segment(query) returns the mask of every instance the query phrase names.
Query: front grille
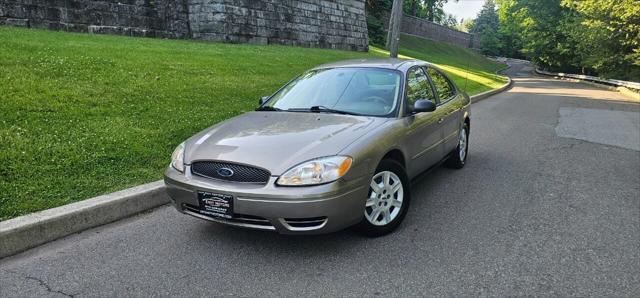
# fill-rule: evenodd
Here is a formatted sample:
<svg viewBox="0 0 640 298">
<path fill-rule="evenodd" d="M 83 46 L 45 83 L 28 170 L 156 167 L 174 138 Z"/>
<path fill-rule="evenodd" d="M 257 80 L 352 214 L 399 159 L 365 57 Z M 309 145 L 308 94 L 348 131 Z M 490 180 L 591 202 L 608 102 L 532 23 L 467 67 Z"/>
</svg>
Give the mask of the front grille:
<svg viewBox="0 0 640 298">
<path fill-rule="evenodd" d="M 267 183 L 271 175 L 269 171 L 260 168 L 232 163 L 215 161 L 198 161 L 192 163 L 191 168 L 192 174 L 204 177 L 209 178 L 227 181 L 246 183 L 260 183 L 264 184 Z M 227 169 L 222 171 L 223 174 L 233 173 L 229 176 L 225 176 L 221 175 L 221 169 Z"/>
</svg>

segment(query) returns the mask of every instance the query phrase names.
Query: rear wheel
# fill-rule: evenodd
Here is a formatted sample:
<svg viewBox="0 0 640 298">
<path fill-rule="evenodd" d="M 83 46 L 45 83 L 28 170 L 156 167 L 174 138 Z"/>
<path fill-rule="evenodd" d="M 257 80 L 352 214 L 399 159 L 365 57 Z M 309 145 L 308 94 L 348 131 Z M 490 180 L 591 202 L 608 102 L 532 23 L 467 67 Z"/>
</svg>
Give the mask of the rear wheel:
<svg viewBox="0 0 640 298">
<path fill-rule="evenodd" d="M 455 150 L 451 152 L 451 153 L 446 163 L 447 166 L 452 168 L 459 169 L 463 168 L 466 163 L 468 152 L 468 143 L 469 131 L 467 123 L 464 123 L 459 132 L 458 140 L 458 144 Z"/>
<path fill-rule="evenodd" d="M 403 219 L 408 209 L 410 200 L 410 185 L 404 169 L 400 164 L 392 160 L 382 160 L 370 182 L 368 194 L 364 209 L 364 217 L 358 226 L 359 230 L 365 234 L 371 236 L 381 236 L 389 233 L 396 229 Z"/>
</svg>

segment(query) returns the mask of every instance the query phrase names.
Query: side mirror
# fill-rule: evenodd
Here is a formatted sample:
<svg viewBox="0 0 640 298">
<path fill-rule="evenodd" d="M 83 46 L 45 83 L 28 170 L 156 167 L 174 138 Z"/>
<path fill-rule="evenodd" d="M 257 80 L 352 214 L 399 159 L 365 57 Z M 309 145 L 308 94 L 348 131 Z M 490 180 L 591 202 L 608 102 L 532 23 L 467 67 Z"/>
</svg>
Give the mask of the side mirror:
<svg viewBox="0 0 640 298">
<path fill-rule="evenodd" d="M 432 101 L 426 100 L 422 99 L 424 100 L 417 100 L 414 104 L 413 108 L 412 109 L 412 114 L 415 114 L 425 112 L 432 112 L 436 110 L 436 105 Z"/>
<path fill-rule="evenodd" d="M 259 105 L 263 105 L 270 97 L 271 96 L 264 96 L 260 98 L 259 101 Z"/>
</svg>

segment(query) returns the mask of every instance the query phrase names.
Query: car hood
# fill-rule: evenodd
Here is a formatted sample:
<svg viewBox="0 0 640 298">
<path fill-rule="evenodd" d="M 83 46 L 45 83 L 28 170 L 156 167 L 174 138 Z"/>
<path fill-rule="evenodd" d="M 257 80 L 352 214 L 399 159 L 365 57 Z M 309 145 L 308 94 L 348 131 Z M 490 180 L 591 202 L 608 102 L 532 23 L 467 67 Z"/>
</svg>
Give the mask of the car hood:
<svg viewBox="0 0 640 298">
<path fill-rule="evenodd" d="M 213 160 L 226 161 L 256 166 L 269 170 L 274 175 L 280 175 L 293 166 L 305 161 L 319 157 L 335 155 L 357 139 L 389 119 L 385 118 L 330 114 L 321 113 L 287 112 L 250 112 L 224 121 L 197 134 L 188 140 L 185 145 L 185 163 L 189 164 L 194 161 L 201 160 Z"/>
</svg>

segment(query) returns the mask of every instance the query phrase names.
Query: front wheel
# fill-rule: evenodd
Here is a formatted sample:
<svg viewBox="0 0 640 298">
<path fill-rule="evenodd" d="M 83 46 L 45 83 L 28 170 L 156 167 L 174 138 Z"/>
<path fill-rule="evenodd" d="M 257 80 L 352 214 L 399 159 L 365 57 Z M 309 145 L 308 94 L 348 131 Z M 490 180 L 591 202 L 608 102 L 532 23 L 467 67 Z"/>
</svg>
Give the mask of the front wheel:
<svg viewBox="0 0 640 298">
<path fill-rule="evenodd" d="M 468 143 L 469 131 L 467 123 L 464 123 L 460 130 L 458 138 L 458 144 L 455 150 L 451 152 L 451 153 L 446 163 L 449 167 L 457 169 L 463 168 L 466 163 L 468 152 Z"/>
<path fill-rule="evenodd" d="M 402 221 L 408 209 L 410 200 L 410 185 L 404 169 L 400 164 L 392 160 L 382 160 L 370 182 L 368 196 L 364 208 L 364 217 L 358 226 L 359 230 L 363 233 L 369 236 L 381 236 L 389 233 L 396 229 Z"/>
</svg>

